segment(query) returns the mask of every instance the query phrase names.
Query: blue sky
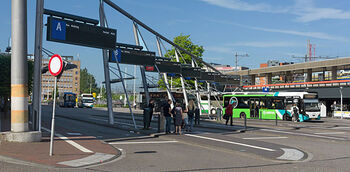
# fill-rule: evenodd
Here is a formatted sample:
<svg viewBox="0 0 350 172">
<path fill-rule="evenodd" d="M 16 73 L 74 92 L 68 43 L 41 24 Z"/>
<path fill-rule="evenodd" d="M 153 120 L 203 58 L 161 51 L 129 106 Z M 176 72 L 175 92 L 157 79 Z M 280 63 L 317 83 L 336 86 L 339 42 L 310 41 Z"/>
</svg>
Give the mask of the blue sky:
<svg viewBox="0 0 350 172">
<path fill-rule="evenodd" d="M 254 0 L 111 0 L 115 3 L 166 37 L 172 39 L 181 33 L 191 35 L 191 41 L 205 47 L 204 60 L 217 63 L 234 65 L 234 53 L 244 54 L 248 53 L 249 57 L 241 57 L 238 64 L 252 68 L 258 68 L 260 63 L 272 60 L 301 62 L 302 59 L 292 58 L 292 56 L 304 56 L 307 50 L 306 45 L 309 39 L 316 47 L 316 56 L 350 56 L 350 36 L 348 32 L 350 25 L 350 0 L 266 0 L 262 1 Z M 90 72 L 94 74 L 99 82 L 104 80 L 101 50 L 97 49 L 57 43 L 47 41 L 44 33 L 44 47 L 56 53 L 63 55 L 71 55 L 80 57 L 82 68 L 86 67 Z M 45 0 L 45 8 L 83 16 L 91 18 L 98 19 L 98 0 L 63 0 L 57 1 Z M 117 29 L 117 42 L 134 44 L 132 28 L 132 22 L 105 4 L 106 15 L 110 27 Z M 3 0 L 0 6 L 2 26 L 0 30 L 0 48 L 3 53 L 7 45 L 11 27 L 11 0 Z M 28 52 L 33 53 L 35 12 L 35 0 L 28 0 Z M 141 28 L 142 33 L 151 51 L 156 51 L 155 37 Z M 131 66 L 122 66 L 127 67 L 128 72 L 134 71 Z"/>
</svg>

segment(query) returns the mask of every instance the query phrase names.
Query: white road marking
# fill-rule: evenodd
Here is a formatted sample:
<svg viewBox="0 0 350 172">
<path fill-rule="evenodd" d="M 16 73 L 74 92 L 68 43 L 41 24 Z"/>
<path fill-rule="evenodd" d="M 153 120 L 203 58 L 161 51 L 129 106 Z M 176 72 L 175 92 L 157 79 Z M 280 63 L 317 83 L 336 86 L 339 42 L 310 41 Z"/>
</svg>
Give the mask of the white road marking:
<svg viewBox="0 0 350 172">
<path fill-rule="evenodd" d="M 117 145 L 124 144 L 156 144 L 171 143 L 176 143 L 179 141 L 150 141 L 146 142 L 112 142 L 108 144 L 119 144 Z"/>
<path fill-rule="evenodd" d="M 326 134 L 331 134 L 329 135 L 336 134 L 345 134 L 345 132 L 324 132 L 322 133 L 313 133 L 316 134 L 321 134 L 319 135 Z"/>
<path fill-rule="evenodd" d="M 329 128 L 332 129 L 350 129 L 350 127 L 335 127 L 333 128 Z"/>
<path fill-rule="evenodd" d="M 257 140 L 262 139 L 260 140 L 267 139 L 280 139 L 289 138 L 287 137 L 254 137 L 250 138 L 242 138 L 245 139 Z"/>
<path fill-rule="evenodd" d="M 65 141 L 69 144 L 70 144 L 81 151 L 87 153 L 92 153 L 94 152 L 86 148 L 71 140 L 70 140 L 66 137 L 60 134 L 56 133 L 54 134 L 57 136 L 61 139 Z M 42 129 L 48 132 L 50 132 L 52 131 L 44 127 L 42 127 Z"/>
<path fill-rule="evenodd" d="M 79 136 L 83 135 L 80 133 L 65 133 L 69 135 Z"/>
<path fill-rule="evenodd" d="M 215 141 L 226 143 L 238 145 L 252 148 L 264 150 L 269 151 L 275 151 L 275 150 L 267 148 L 251 145 L 246 144 L 242 143 L 235 142 L 224 140 L 218 139 L 207 137 L 195 135 L 190 134 L 186 134 L 184 135 L 188 136 L 204 139 Z"/>
<path fill-rule="evenodd" d="M 304 153 L 298 150 L 294 149 L 285 148 L 281 148 L 284 152 L 284 154 L 276 159 L 289 160 L 291 160 L 296 161 L 302 159 L 304 157 Z"/>
<path fill-rule="evenodd" d="M 267 131 L 271 132 L 284 133 L 294 135 L 308 136 L 313 137 L 323 138 L 336 140 L 340 140 L 344 141 L 347 139 L 341 138 L 331 137 L 327 136 L 323 136 L 311 134 L 299 133 L 292 132 L 282 131 L 277 130 L 265 129 L 259 129 L 262 131 Z"/>
</svg>

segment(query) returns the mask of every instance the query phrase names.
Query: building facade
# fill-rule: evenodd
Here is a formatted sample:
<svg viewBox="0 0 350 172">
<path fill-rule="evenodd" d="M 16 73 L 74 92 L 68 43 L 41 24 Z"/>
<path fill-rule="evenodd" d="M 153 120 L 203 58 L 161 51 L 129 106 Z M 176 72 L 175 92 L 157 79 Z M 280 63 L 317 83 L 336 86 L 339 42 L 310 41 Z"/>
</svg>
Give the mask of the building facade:
<svg viewBox="0 0 350 172">
<path fill-rule="evenodd" d="M 57 87 L 58 93 L 69 92 L 75 93 L 75 94 L 79 95 L 80 93 L 80 61 L 78 60 L 74 60 L 73 56 L 62 56 L 63 60 L 67 61 L 70 63 L 77 65 L 77 68 L 65 71 L 61 74 L 61 76 L 57 81 Z M 47 73 L 42 74 L 41 91 L 41 96 L 43 100 L 48 100 L 52 99 L 54 87 L 54 76 L 52 76 L 49 72 L 45 72 Z M 49 59 L 43 59 L 42 62 L 42 66 L 47 66 L 49 62 Z"/>
</svg>

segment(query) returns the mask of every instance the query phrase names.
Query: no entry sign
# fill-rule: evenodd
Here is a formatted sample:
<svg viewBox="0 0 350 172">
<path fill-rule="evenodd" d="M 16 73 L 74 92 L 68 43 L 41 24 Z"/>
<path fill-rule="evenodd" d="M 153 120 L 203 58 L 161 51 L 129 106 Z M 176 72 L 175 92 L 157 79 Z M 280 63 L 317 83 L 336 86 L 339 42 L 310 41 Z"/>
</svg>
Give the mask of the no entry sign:
<svg viewBox="0 0 350 172">
<path fill-rule="evenodd" d="M 48 67 L 51 74 L 51 75 L 56 76 L 57 76 L 62 72 L 63 66 L 63 62 L 61 56 L 57 54 L 56 54 L 52 56 L 49 62 Z"/>
</svg>

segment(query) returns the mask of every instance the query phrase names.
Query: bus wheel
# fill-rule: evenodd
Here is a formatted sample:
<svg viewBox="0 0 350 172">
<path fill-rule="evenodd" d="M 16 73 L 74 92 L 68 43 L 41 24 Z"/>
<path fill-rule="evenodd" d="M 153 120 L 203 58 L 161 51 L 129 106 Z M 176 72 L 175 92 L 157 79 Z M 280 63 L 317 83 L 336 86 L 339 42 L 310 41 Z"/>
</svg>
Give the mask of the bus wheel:
<svg viewBox="0 0 350 172">
<path fill-rule="evenodd" d="M 244 119 L 246 115 L 243 111 L 241 114 L 240 112 L 240 118 L 243 119 Z"/>
<path fill-rule="evenodd" d="M 212 108 L 214 109 L 211 109 L 210 113 L 213 115 L 216 114 L 216 109 Z"/>
</svg>

